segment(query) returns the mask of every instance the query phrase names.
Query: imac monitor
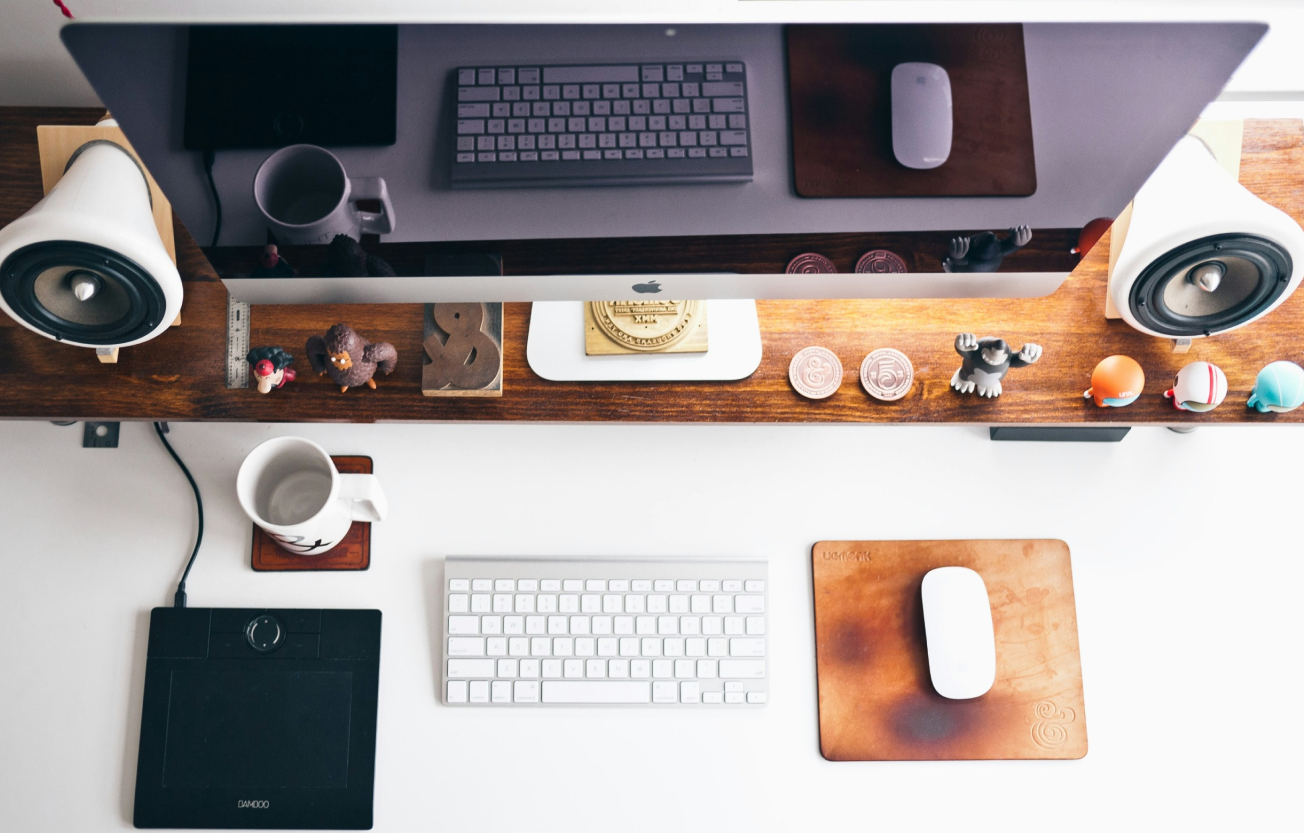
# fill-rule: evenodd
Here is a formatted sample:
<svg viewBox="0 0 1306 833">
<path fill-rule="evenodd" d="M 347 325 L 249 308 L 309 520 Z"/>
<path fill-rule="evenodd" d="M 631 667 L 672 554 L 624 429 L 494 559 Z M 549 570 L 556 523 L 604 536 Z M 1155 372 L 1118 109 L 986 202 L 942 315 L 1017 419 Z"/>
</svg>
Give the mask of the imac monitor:
<svg viewBox="0 0 1306 833">
<path fill-rule="evenodd" d="M 868 111 L 869 151 L 841 158 L 829 182 L 795 180 L 796 133 L 791 28 L 779 23 L 660 25 L 568 24 L 317 23 L 302 17 L 291 25 L 232 27 L 206 23 L 70 23 L 62 39 L 196 240 L 211 242 L 221 204 L 221 235 L 205 253 L 235 297 L 255 303 L 624 300 L 650 293 L 677 298 L 1035 297 L 1052 293 L 1079 261 L 1079 230 L 1096 219 L 1116 217 L 1267 30 L 1261 23 L 1012 23 L 990 28 L 1014 33 L 1020 52 L 1003 53 L 1006 68 L 1022 77 L 1014 110 L 967 87 L 966 63 L 988 35 L 962 43 L 915 24 L 913 38 L 898 37 L 894 62 L 940 65 L 950 77 L 954 124 L 948 160 L 929 170 L 886 169 L 897 184 L 894 194 L 835 196 L 879 147 L 892 159 L 892 134 Z M 270 155 L 298 142 L 322 145 L 351 189 L 340 227 L 389 264 L 396 276 L 346 274 L 328 258 L 328 239 L 301 246 L 259 208 L 254 181 Z M 943 177 L 1008 127 L 965 120 L 977 112 L 1014 113 L 1029 144 L 1017 179 L 1010 162 L 978 166 L 947 189 L 913 186 L 912 176 Z M 331 129 L 291 137 L 267 128 L 273 91 L 321 108 Z M 321 83 L 276 70 L 294 90 L 260 90 L 250 67 L 285 68 L 284 55 L 307 54 L 326 67 L 337 50 L 343 72 L 321 74 Z M 429 267 L 470 253 L 500 255 L 503 275 L 442 274 Z M 831 84 L 887 83 L 888 67 L 870 61 L 831 73 Z M 897 254 L 905 271 L 854 272 L 859 255 L 875 249 Z M 273 241 L 297 276 L 260 274 L 259 255 Z M 787 275 L 793 257 L 810 251 L 827 256 L 834 268 Z M 234 32 L 271 58 L 213 51 Z M 999 263 L 977 255 L 984 231 L 1010 249 Z M 971 269 L 947 268 L 957 240 L 972 241 Z M 1025 245 L 1003 244 L 1023 225 L 1032 230 Z M 215 149 L 210 189 L 200 149 Z M 247 119 L 233 96 L 248 99 Z M 830 142 L 845 129 L 831 121 Z"/>
</svg>

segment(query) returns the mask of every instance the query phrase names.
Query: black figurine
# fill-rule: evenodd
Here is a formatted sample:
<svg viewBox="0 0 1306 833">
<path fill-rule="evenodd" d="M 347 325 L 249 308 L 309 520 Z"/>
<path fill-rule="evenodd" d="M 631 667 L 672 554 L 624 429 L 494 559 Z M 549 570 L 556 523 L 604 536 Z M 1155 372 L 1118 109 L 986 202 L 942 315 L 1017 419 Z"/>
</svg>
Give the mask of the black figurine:
<svg viewBox="0 0 1306 833">
<path fill-rule="evenodd" d="M 274 244 L 269 244 L 264 247 L 263 253 L 260 257 L 260 265 L 251 271 L 251 277 L 296 277 L 296 272 L 286 259 L 279 254 L 278 247 Z"/>
<path fill-rule="evenodd" d="M 386 261 L 375 255 L 366 253 L 356 239 L 344 234 L 337 234 L 329 245 L 328 259 L 326 277 L 394 277 L 397 273 Z"/>
<path fill-rule="evenodd" d="M 944 271 L 952 273 L 964 273 L 969 272 L 984 273 L 997 271 L 1001 265 L 1005 256 L 1014 252 L 1032 240 L 1032 232 L 1028 226 L 1022 225 L 1008 230 L 1008 237 L 1000 241 L 994 233 L 988 231 L 968 237 L 953 238 L 949 246 L 949 254 L 943 261 Z"/>
<path fill-rule="evenodd" d="M 1042 349 L 1038 344 L 1027 343 L 1014 356 L 1004 339 L 988 337 L 977 340 L 973 334 L 963 333 L 956 336 L 955 349 L 963 358 L 962 366 L 951 379 L 951 387 L 962 393 L 977 392 L 981 397 L 995 398 L 1002 393 L 1002 381 L 1009 368 L 1031 365 L 1041 357 Z"/>
<path fill-rule="evenodd" d="M 296 378 L 296 371 L 288 366 L 293 362 L 293 357 L 277 345 L 250 349 L 245 359 L 253 371 L 259 392 L 266 394 L 275 388 L 279 388 Z"/>
</svg>

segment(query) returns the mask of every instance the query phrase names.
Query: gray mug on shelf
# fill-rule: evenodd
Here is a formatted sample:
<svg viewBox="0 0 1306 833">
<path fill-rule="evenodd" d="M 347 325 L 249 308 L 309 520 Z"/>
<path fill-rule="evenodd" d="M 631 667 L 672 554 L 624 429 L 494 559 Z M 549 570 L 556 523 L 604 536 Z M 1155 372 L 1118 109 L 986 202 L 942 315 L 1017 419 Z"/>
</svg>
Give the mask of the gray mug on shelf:
<svg viewBox="0 0 1306 833">
<path fill-rule="evenodd" d="M 315 145 L 299 144 L 283 148 L 270 155 L 260 166 L 254 179 L 254 195 L 256 203 L 278 241 L 288 244 L 308 245 L 329 243 L 337 234 L 345 234 L 357 240 L 363 234 L 387 234 L 394 230 L 394 211 L 385 181 L 382 177 L 350 178 L 338 157 L 328 150 Z M 380 200 L 381 213 L 362 212 L 353 204 L 362 199 Z"/>
</svg>

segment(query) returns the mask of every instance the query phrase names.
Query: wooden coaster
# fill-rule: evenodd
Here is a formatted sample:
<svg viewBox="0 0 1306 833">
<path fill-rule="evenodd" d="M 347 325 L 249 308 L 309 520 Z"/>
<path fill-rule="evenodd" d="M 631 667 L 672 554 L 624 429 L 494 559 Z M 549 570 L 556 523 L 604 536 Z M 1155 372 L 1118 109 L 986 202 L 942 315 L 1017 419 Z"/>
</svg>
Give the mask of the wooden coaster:
<svg viewBox="0 0 1306 833">
<path fill-rule="evenodd" d="M 297 555 L 280 548 L 271 537 L 257 525 L 253 526 L 251 565 L 254 571 L 366 571 L 370 565 L 370 522 L 355 521 L 339 544 L 327 552 L 316 555 Z M 332 461 L 341 474 L 370 474 L 374 471 L 372 458 L 365 456 L 332 456 Z"/>
<path fill-rule="evenodd" d="M 1057 540 L 962 540 L 954 541 L 826 541 L 812 547 L 821 752 L 830 761 L 899 760 L 1078 759 L 1087 753 L 1087 736 L 1069 548 Z M 936 693 L 930 680 L 920 590 L 926 572 L 942 566 L 967 566 L 982 575 L 989 593 L 995 634 L 997 667 L 995 683 L 988 693 L 970 700 L 949 700 Z"/>
</svg>

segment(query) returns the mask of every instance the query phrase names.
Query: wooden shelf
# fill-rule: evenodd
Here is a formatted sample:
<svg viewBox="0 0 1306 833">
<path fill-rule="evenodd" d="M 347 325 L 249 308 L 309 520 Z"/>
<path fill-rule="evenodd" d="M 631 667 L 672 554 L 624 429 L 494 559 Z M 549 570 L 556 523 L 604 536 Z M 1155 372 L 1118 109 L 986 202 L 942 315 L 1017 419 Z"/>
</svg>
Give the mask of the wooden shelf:
<svg viewBox="0 0 1306 833">
<path fill-rule="evenodd" d="M 758 301 L 764 352 L 761 368 L 748 379 L 726 383 L 552 383 L 531 372 L 524 355 L 530 304 L 505 304 L 504 397 L 436 400 L 420 394 L 422 305 L 306 305 L 253 308 L 252 345 L 279 344 L 297 357 L 298 380 L 268 395 L 224 388 L 226 290 L 188 232 L 177 225 L 178 262 L 186 284 L 181 326 L 146 344 L 124 349 L 117 365 L 100 365 L 91 351 L 58 345 L 0 317 L 0 417 L 52 419 L 275 421 L 600 421 L 952 423 L 1050 425 L 1087 424 L 1302 424 L 1303 412 L 1263 415 L 1243 407 L 1258 369 L 1276 359 L 1303 362 L 1303 293 L 1301 289 L 1270 316 L 1228 335 L 1198 341 L 1187 355 L 1173 355 L 1168 341 L 1148 337 L 1103 316 L 1108 239 L 1101 240 L 1054 295 L 1034 300 Z M 42 197 L 35 125 L 94 123 L 101 110 L 0 107 L 0 226 L 19 216 Z M 1240 179 L 1252 191 L 1302 222 L 1302 122 L 1293 120 L 1247 122 Z M 390 340 L 400 351 L 399 367 L 373 391 L 363 388 L 342 394 L 324 378 L 313 377 L 303 356 L 304 341 L 342 320 L 371 340 Z M 1032 340 L 1045 348 L 1039 364 L 1010 372 L 1002 398 L 990 402 L 952 392 L 947 382 L 960 362 L 951 345 L 957 332 L 1002 336 L 1016 345 Z M 1125 409 L 1099 409 L 1081 397 L 1094 365 L 1115 352 L 1131 355 L 1143 365 L 1148 380 L 1143 398 Z M 1207 414 L 1178 413 L 1162 395 L 1178 368 L 1196 359 L 1216 362 L 1230 379 L 1227 403 Z M 913 359 L 917 380 L 909 396 L 895 403 L 878 403 L 863 392 L 856 376 L 861 360 L 872 348 L 897 347 Z M 846 368 L 842 389 L 826 401 L 810 402 L 793 393 L 786 374 L 794 352 L 815 343 L 837 352 Z M 779 239 L 767 253 L 734 241 L 744 271 L 777 271 L 770 260 L 800 242 L 822 243 L 840 266 L 874 235 L 825 235 Z M 536 242 L 533 249 L 576 254 L 577 241 Z M 661 241 L 665 251 L 684 242 Z"/>
</svg>

